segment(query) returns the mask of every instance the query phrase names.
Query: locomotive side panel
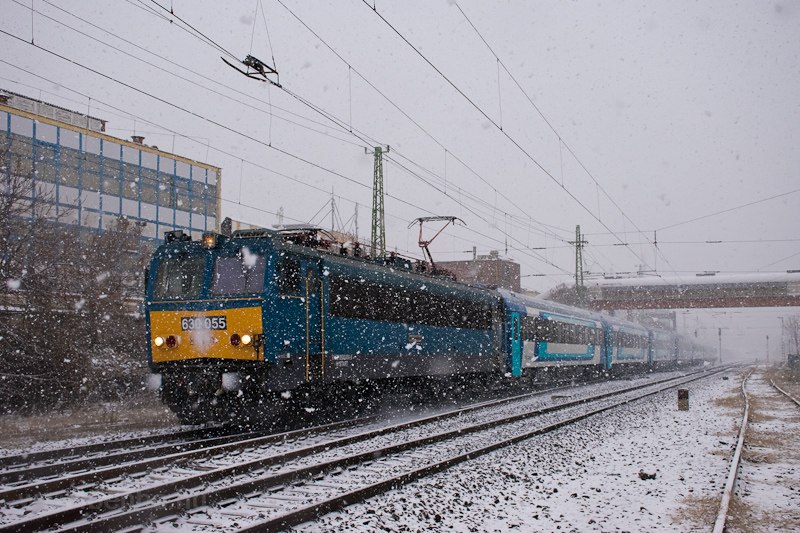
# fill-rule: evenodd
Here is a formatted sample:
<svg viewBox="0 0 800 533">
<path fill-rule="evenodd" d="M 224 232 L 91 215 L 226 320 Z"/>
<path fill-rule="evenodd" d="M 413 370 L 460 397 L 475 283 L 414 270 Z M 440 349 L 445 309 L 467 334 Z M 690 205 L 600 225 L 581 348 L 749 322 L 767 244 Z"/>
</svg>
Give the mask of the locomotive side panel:
<svg viewBox="0 0 800 533">
<path fill-rule="evenodd" d="M 330 380 L 371 379 L 418 376 L 429 376 L 492 371 L 496 359 L 496 342 L 492 319 L 492 307 L 498 299 L 488 291 L 477 290 L 441 280 L 411 276 L 393 269 L 379 269 L 367 264 L 328 261 L 326 265 L 326 294 L 327 308 L 326 325 L 327 347 L 326 362 L 330 367 Z"/>
</svg>

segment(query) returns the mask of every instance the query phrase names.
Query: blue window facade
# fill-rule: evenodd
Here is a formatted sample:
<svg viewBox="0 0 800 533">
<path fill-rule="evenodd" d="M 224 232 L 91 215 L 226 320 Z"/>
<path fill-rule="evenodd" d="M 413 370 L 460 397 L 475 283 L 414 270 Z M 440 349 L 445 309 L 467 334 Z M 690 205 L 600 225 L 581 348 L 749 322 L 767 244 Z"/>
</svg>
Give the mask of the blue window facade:
<svg viewBox="0 0 800 533">
<path fill-rule="evenodd" d="M 28 114 L 0 106 L 0 149 L 4 155 L 2 172 L 7 180 L 14 174 L 31 177 L 37 188 L 48 192 L 56 201 L 56 217 L 59 223 L 72 224 L 99 231 L 107 230 L 120 216 L 145 223 L 141 239 L 152 243 L 163 238 L 164 232 L 180 229 L 198 239 L 204 231 L 219 231 L 219 205 L 220 169 L 130 142 L 43 118 L 39 120 Z"/>
</svg>

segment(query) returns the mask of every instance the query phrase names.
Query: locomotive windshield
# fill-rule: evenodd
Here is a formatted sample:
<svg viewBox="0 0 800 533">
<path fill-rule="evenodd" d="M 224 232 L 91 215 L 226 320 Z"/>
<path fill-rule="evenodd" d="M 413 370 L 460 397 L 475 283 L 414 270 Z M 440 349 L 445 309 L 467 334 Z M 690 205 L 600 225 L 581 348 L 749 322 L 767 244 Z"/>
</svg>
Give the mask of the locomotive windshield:
<svg viewBox="0 0 800 533">
<path fill-rule="evenodd" d="M 183 299 L 199 297 L 201 292 L 206 261 L 204 256 L 188 256 L 183 255 L 165 259 L 159 263 L 153 297 L 157 299 Z"/>
<path fill-rule="evenodd" d="M 263 291 L 266 262 L 264 255 L 253 254 L 246 248 L 242 248 L 241 254 L 234 256 L 221 256 L 215 258 L 210 289 L 210 294 L 219 295 L 259 294 Z"/>
</svg>

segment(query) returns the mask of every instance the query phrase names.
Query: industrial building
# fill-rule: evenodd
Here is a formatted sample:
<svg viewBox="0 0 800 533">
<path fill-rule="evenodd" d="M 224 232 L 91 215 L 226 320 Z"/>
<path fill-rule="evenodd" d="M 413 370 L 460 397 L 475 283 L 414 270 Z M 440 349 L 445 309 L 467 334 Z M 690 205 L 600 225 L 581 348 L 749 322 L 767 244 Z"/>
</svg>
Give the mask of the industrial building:
<svg viewBox="0 0 800 533">
<path fill-rule="evenodd" d="M 143 253 L 151 250 L 166 231 L 181 230 L 198 240 L 205 231 L 219 231 L 220 193 L 221 172 L 219 168 L 165 152 L 143 143 L 144 137 L 133 137 L 131 142 L 104 134 L 106 121 L 0 89 L 0 145 L 3 155 L 0 166 L 7 179 L 13 174 L 30 177 L 38 190 L 46 190 L 56 201 L 56 219 L 63 224 L 75 224 L 90 230 L 105 231 L 122 215 L 131 221 L 144 222 L 140 242 Z"/>
<path fill-rule="evenodd" d="M 454 274 L 459 281 L 467 283 L 479 283 L 488 286 L 502 288 L 517 292 L 521 292 L 520 281 L 520 265 L 512 260 L 501 257 L 498 251 L 493 251 L 488 255 L 475 255 L 472 260 L 462 261 L 437 262 L 437 266 Z"/>
</svg>

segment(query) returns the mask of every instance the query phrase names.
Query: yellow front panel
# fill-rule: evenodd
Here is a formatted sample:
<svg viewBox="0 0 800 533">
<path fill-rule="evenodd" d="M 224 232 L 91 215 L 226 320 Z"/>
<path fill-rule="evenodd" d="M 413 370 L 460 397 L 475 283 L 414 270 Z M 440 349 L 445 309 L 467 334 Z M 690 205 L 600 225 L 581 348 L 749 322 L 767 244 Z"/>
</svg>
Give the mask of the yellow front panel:
<svg viewBox="0 0 800 533">
<path fill-rule="evenodd" d="M 217 310 L 205 312 L 187 311 L 150 311 L 151 341 L 153 362 L 160 362 L 204 358 L 251 360 L 263 360 L 263 351 L 257 352 L 252 345 L 248 346 L 243 345 L 233 346 L 229 340 L 233 334 L 256 336 L 263 333 L 262 324 L 262 312 L 260 306 L 234 309 Z M 177 346 L 170 348 L 165 345 L 157 347 L 154 341 L 157 336 L 166 339 L 171 334 L 179 340 Z M 217 329 L 223 316 L 226 329 Z"/>
</svg>

